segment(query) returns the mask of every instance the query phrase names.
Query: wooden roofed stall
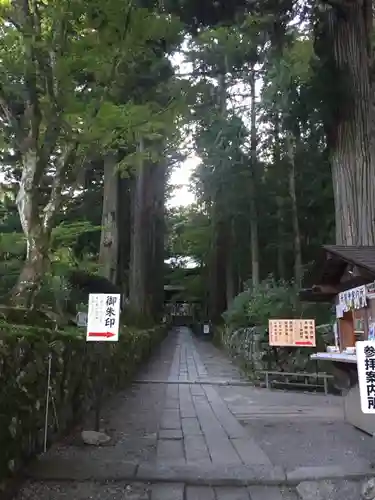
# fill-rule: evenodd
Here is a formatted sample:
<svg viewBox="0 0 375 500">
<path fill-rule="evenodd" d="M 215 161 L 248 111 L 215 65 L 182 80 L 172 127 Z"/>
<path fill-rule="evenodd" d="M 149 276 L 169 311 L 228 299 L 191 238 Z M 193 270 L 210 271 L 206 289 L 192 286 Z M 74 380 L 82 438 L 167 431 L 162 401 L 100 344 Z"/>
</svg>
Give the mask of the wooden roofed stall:
<svg viewBox="0 0 375 500">
<path fill-rule="evenodd" d="M 300 291 L 300 297 L 303 301 L 331 303 L 336 315 L 336 322 L 334 326 L 334 344 L 327 347 L 327 352 L 319 352 L 310 356 L 313 360 L 332 362 L 332 371 L 339 385 L 343 389 L 345 416 L 347 421 L 371 435 L 375 435 L 375 418 L 371 415 L 366 415 L 361 412 L 357 370 L 357 359 L 355 349 L 356 341 L 375 339 L 375 246 L 352 246 L 324 245 L 311 273 L 307 278 L 308 287 Z"/>
</svg>

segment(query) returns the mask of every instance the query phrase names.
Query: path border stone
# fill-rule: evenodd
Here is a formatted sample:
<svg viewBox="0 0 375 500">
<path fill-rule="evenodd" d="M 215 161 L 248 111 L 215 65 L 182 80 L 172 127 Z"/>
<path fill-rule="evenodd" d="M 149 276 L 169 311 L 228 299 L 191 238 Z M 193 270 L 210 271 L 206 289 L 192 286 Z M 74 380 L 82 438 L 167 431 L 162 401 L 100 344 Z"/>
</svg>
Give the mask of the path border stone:
<svg viewBox="0 0 375 500">
<path fill-rule="evenodd" d="M 157 482 L 180 482 L 191 485 L 214 486 L 245 486 L 256 484 L 278 485 L 286 481 L 286 477 L 285 473 L 281 467 L 252 466 L 238 465 L 204 464 L 170 465 L 163 465 L 159 463 L 155 465 L 145 464 L 141 464 L 138 469 L 136 476 L 138 481 Z"/>
<path fill-rule="evenodd" d="M 120 481 L 162 483 L 182 483 L 192 485 L 213 486 L 238 486 L 267 485 L 271 486 L 284 485 L 294 486 L 304 481 L 315 481 L 345 479 L 357 480 L 366 479 L 374 476 L 375 470 L 371 467 L 360 469 L 335 466 L 319 467 L 301 467 L 287 472 L 281 466 L 258 465 L 238 465 L 205 463 L 193 464 L 145 463 L 135 463 L 118 460 L 101 460 L 97 457 L 90 459 L 71 460 L 59 457 L 50 457 L 46 460 L 41 459 L 33 463 L 26 471 L 26 477 L 33 480 L 54 481 L 76 481 L 80 482 L 94 480 L 98 482 L 109 481 Z"/>
<path fill-rule="evenodd" d="M 354 465 L 352 466 L 324 466 L 304 467 L 300 467 L 286 473 L 287 482 L 290 484 L 298 484 L 302 482 L 309 481 L 336 480 L 338 479 L 357 480 L 375 476 L 375 469 L 372 467 L 364 467 L 360 469 Z"/>
<path fill-rule="evenodd" d="M 204 380 L 205 379 L 189 380 L 170 379 L 162 380 L 154 380 L 143 379 L 139 380 L 132 381 L 132 385 L 159 385 L 186 385 L 219 386 L 237 386 L 252 387 L 255 385 L 251 382 L 243 381 L 219 380 L 210 379 Z"/>
</svg>

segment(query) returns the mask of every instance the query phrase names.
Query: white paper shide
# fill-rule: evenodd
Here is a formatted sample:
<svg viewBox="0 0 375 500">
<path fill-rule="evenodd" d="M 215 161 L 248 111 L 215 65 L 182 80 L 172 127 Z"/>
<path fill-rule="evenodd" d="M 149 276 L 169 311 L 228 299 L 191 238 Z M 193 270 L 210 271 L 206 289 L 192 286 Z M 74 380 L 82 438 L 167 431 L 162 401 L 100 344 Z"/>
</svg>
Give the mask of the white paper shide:
<svg viewBox="0 0 375 500">
<path fill-rule="evenodd" d="M 356 310 L 364 308 L 367 306 L 366 287 L 365 285 L 358 287 L 344 291 L 339 294 L 339 308 L 336 307 L 336 317 L 343 317 L 343 313 L 348 312 L 351 310 Z"/>
</svg>

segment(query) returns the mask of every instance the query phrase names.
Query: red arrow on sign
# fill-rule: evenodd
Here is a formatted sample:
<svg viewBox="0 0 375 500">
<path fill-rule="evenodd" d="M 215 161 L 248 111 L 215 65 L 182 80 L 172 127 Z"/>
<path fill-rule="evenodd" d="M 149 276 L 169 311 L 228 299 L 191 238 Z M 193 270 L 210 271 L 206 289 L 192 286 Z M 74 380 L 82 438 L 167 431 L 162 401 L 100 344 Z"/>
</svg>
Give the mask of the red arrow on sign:
<svg viewBox="0 0 375 500">
<path fill-rule="evenodd" d="M 90 337 L 107 338 L 109 338 L 115 336 L 115 334 L 111 332 L 89 332 L 88 335 Z"/>
</svg>

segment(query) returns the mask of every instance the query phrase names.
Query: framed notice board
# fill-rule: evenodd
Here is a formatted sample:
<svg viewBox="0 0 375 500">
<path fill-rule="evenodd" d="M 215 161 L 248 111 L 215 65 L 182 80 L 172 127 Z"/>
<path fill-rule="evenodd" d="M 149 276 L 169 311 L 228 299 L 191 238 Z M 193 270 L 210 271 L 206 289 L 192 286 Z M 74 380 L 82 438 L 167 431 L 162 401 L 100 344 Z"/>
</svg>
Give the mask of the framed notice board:
<svg viewBox="0 0 375 500">
<path fill-rule="evenodd" d="M 298 347 L 316 347 L 315 323 L 315 319 L 274 319 L 269 321 L 269 343 L 271 346 Z"/>
</svg>

